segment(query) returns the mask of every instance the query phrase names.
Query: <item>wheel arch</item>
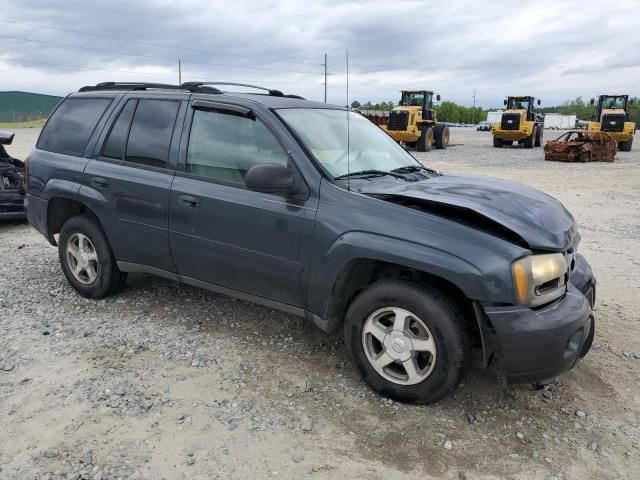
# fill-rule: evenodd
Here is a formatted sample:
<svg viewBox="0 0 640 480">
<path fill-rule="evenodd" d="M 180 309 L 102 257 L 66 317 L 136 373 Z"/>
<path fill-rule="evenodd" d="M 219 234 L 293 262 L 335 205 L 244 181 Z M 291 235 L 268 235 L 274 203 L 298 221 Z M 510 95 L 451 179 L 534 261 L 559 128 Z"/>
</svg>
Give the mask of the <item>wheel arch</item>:
<svg viewBox="0 0 640 480">
<path fill-rule="evenodd" d="M 455 283 L 449 279 L 424 269 L 420 269 L 402 264 L 371 258 L 360 257 L 352 259 L 346 263 L 334 281 L 325 317 L 327 321 L 327 330 L 332 331 L 343 323 L 345 314 L 350 304 L 357 295 L 368 286 L 380 280 L 394 278 L 408 280 L 417 284 L 435 289 L 459 306 L 464 315 L 466 326 L 474 344 L 482 347 L 484 352 L 484 335 L 481 333 L 476 302 L 467 296 L 463 290 Z"/>
<path fill-rule="evenodd" d="M 63 225 L 71 217 L 83 214 L 91 216 L 98 224 L 104 232 L 104 229 L 97 214 L 87 205 L 83 202 L 77 199 L 71 198 L 67 196 L 58 195 L 50 198 L 47 203 L 47 233 L 46 237 L 51 245 L 58 246 L 54 235 L 60 232 Z"/>
</svg>

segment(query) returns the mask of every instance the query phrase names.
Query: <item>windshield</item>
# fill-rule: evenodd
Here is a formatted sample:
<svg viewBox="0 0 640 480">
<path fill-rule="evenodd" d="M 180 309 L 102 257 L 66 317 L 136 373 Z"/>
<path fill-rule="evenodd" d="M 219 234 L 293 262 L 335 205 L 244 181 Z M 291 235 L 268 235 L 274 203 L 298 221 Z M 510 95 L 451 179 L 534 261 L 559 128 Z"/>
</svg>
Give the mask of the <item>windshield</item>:
<svg viewBox="0 0 640 480">
<path fill-rule="evenodd" d="M 402 92 L 402 96 L 401 103 L 402 106 L 416 106 L 429 108 L 432 103 L 432 94 L 428 92 Z"/>
<path fill-rule="evenodd" d="M 305 146 L 328 173 L 335 178 L 354 172 L 366 170 L 376 170 L 388 172 L 394 169 L 410 166 L 421 166 L 418 162 L 375 124 L 359 114 L 343 110 L 321 109 L 281 109 L 277 111 L 281 117 L 298 136 Z M 347 148 L 347 116 L 349 116 L 349 148 Z"/>
<path fill-rule="evenodd" d="M 528 110 L 529 108 L 529 104 L 530 102 L 528 98 L 510 98 L 508 108 L 511 109 L 521 109 Z"/>
<path fill-rule="evenodd" d="M 625 104 L 626 98 L 623 96 L 611 96 L 607 97 L 602 97 L 602 109 L 610 109 L 614 108 L 619 109 L 625 109 Z"/>
</svg>

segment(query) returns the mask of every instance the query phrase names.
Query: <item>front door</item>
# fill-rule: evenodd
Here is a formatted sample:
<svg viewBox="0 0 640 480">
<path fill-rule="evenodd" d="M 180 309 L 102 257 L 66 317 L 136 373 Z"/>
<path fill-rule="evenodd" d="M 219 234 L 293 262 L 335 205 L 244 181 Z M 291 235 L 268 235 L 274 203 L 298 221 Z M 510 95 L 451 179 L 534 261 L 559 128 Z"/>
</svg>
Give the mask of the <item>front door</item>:
<svg viewBox="0 0 640 480">
<path fill-rule="evenodd" d="M 299 175 L 283 145 L 258 117 L 236 108 L 218 105 L 211 107 L 204 105 L 191 107 L 187 150 L 184 155 L 184 172 L 177 172 L 172 186 L 170 202 L 170 238 L 171 250 L 179 275 L 296 306 L 304 306 L 304 276 L 310 249 L 316 205 L 304 198 L 290 198 L 247 190 L 244 183 L 244 176 L 251 166 L 263 163 L 278 163 L 287 166 Z"/>
</svg>

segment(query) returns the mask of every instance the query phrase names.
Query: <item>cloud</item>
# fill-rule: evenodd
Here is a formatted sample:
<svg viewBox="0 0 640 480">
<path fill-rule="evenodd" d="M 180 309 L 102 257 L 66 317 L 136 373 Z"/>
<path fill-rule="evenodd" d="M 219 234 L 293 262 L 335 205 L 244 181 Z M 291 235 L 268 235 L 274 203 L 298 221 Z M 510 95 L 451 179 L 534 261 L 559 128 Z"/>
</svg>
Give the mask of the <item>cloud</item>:
<svg viewBox="0 0 640 480">
<path fill-rule="evenodd" d="M 323 92 L 323 54 L 328 53 L 329 80 L 328 85 L 329 101 L 345 104 L 345 49 L 350 51 L 350 98 L 363 101 L 396 100 L 400 88 L 429 88 L 440 92 L 443 98 L 470 105 L 474 89 L 481 106 L 499 105 L 506 94 L 529 94 L 542 97 L 546 106 L 580 95 L 587 97 L 612 90 L 639 95 L 640 37 L 636 34 L 640 5 L 636 0 L 620 1 L 603 13 L 601 2 L 544 0 L 517 2 L 492 0 L 443 2 L 421 1 L 349 1 L 327 0 L 314 2 L 237 0 L 232 2 L 182 0 L 96 1 L 74 0 L 5 0 L 0 18 L 0 90 L 21 89 L 62 95 L 84 85 L 106 80 L 177 82 L 178 58 L 182 60 L 183 80 L 205 79 L 257 83 L 321 100 Z M 46 29 L 24 23 L 54 27 Z"/>
</svg>

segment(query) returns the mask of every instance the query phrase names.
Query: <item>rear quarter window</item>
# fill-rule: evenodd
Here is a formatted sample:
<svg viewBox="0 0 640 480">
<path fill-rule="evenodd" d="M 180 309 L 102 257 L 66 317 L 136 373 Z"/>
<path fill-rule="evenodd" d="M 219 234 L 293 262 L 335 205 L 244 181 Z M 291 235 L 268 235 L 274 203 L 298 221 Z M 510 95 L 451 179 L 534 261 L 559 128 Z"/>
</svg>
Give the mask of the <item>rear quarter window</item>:
<svg viewBox="0 0 640 480">
<path fill-rule="evenodd" d="M 97 124 L 113 99 L 103 98 L 86 98 L 67 98 L 55 111 L 48 121 L 38 140 L 36 147 L 41 150 L 73 156 L 82 156 L 90 138 Z"/>
</svg>

